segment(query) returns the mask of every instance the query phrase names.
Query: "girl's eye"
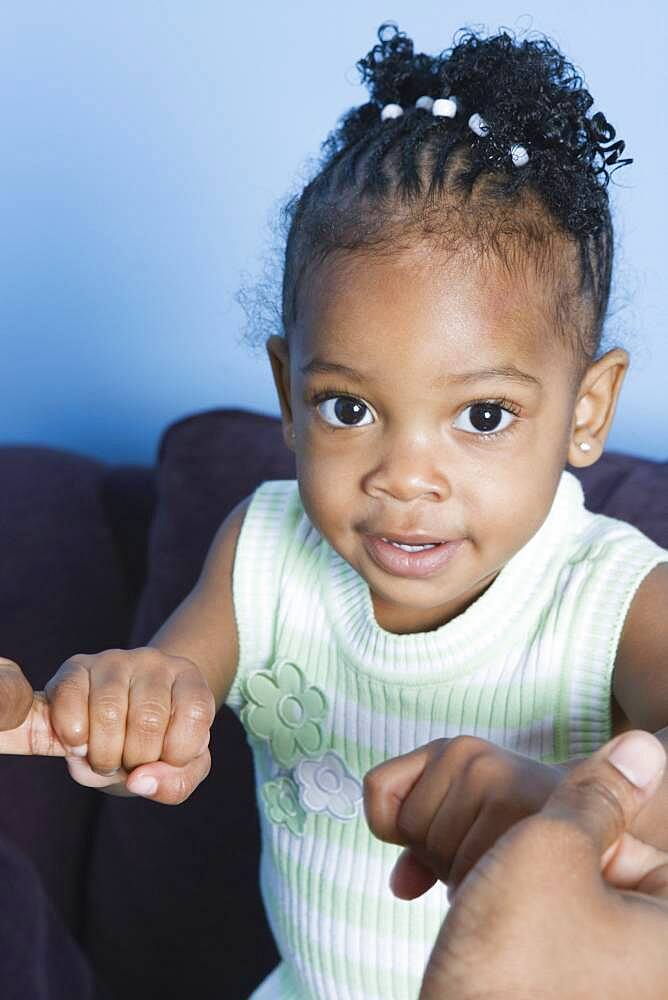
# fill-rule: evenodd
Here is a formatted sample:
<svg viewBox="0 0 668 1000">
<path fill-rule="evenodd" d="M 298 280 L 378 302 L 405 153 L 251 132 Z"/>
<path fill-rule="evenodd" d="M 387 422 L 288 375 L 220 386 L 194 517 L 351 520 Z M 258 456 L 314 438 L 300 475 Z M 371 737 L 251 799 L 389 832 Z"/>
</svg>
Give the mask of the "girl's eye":
<svg viewBox="0 0 668 1000">
<path fill-rule="evenodd" d="M 362 426 L 374 422 L 369 409 L 361 400 L 350 396 L 340 395 L 323 399 L 317 406 L 318 411 L 327 423 L 336 427 L 353 427 Z"/>
<path fill-rule="evenodd" d="M 455 424 L 453 425 L 459 429 L 485 436 L 492 436 L 496 433 L 501 433 L 514 422 L 514 414 L 508 407 L 494 401 L 479 401 L 471 404 L 464 409 L 458 419 L 465 417 L 470 423 L 468 427 Z M 505 423 L 503 418 L 508 418 Z"/>
</svg>

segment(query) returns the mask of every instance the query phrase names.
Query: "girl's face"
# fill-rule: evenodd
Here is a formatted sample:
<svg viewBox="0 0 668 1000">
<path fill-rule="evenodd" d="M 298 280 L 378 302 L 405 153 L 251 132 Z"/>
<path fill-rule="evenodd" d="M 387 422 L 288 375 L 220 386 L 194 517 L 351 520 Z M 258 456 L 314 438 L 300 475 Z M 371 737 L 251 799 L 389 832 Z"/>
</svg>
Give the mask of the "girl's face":
<svg viewBox="0 0 668 1000">
<path fill-rule="evenodd" d="M 281 402 L 286 440 L 295 451 L 300 492 L 306 514 L 329 543 L 368 583 L 378 624 L 389 631 L 403 633 L 434 629 L 462 612 L 489 586 L 506 562 L 534 535 L 547 516 L 571 447 L 578 387 L 573 385 L 572 358 L 551 327 L 545 289 L 527 273 L 518 284 L 502 271 L 431 263 L 427 254 L 406 253 L 398 259 L 375 261 L 362 256 L 320 266 L 301 287 L 299 321 L 290 334 L 289 350 L 283 338 L 272 337 L 267 345 Z M 415 555 L 381 540 L 385 538 L 411 543 L 448 543 Z"/>
</svg>

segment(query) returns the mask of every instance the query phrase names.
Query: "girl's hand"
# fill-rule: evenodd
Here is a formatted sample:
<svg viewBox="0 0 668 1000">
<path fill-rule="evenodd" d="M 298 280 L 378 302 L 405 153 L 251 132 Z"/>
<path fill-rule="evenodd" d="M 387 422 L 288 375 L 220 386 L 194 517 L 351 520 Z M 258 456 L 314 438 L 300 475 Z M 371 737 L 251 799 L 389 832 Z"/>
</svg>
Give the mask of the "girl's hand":
<svg viewBox="0 0 668 1000">
<path fill-rule="evenodd" d="M 64 662 L 42 692 L 34 692 L 32 707 L 20 727 L 0 734 L 1 753 L 64 756 L 71 775 L 77 783 L 118 795 L 142 794 L 164 804 L 179 804 L 187 798 L 210 771 L 209 730 L 215 715 L 215 699 L 198 667 L 189 660 L 164 653 L 150 646 L 131 650 L 112 649 L 96 654 L 77 654 Z M 157 784 L 154 792 L 142 790 L 141 779 L 154 778 Z"/>
<path fill-rule="evenodd" d="M 469 871 L 503 833 L 520 820 L 539 811 L 567 772 L 558 765 L 547 765 L 474 736 L 460 736 L 452 739 L 438 739 L 412 752 L 392 759 L 370 770 L 364 779 L 364 804 L 369 827 L 379 839 L 408 847 L 400 856 L 392 873 L 391 889 L 398 898 L 412 899 L 422 895 L 439 879 L 448 884 L 450 896 Z"/>
</svg>

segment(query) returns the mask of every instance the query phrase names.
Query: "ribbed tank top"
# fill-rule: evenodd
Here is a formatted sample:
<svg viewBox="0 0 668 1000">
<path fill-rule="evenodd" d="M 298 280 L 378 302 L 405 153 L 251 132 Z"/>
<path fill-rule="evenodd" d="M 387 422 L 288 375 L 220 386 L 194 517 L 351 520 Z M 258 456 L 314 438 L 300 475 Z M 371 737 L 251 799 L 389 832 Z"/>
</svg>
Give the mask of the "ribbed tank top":
<svg viewBox="0 0 668 1000">
<path fill-rule="evenodd" d="M 640 582 L 655 565 L 668 560 L 668 552 L 628 523 L 586 510 L 579 480 L 565 469 L 546 519 L 528 543 L 507 562 L 487 590 L 461 614 L 432 632 L 393 634 L 377 624 L 368 584 L 322 537 L 305 514 L 296 481 L 267 481 L 254 492 L 239 536 L 233 571 L 233 599 L 239 637 L 239 667 L 226 703 L 242 718 L 253 751 L 262 835 L 260 882 L 268 917 L 283 961 L 253 994 L 253 1000 L 409 1000 L 418 996 L 424 968 L 448 907 L 445 887 L 439 883 L 416 901 L 397 900 L 389 889 L 388 878 L 401 849 L 378 841 L 367 829 L 361 801 L 361 779 L 372 766 L 441 737 L 472 734 L 549 764 L 592 752 L 611 738 L 611 682 L 617 646 L 628 607 Z"/>
</svg>

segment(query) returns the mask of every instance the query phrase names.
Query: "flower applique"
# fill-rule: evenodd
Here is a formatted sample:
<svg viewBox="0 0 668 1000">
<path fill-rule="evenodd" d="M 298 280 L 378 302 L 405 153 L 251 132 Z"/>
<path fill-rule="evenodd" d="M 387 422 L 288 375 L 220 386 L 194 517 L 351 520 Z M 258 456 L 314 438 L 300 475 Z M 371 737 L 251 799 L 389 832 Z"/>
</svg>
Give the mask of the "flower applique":
<svg viewBox="0 0 668 1000">
<path fill-rule="evenodd" d="M 285 768 L 291 767 L 301 755 L 315 755 L 322 749 L 323 743 L 322 723 L 326 716 L 328 707 L 326 697 L 320 689 L 307 683 L 304 673 L 295 663 L 284 660 L 277 663 L 272 671 L 259 670 L 251 674 L 244 683 L 244 689 L 248 704 L 241 710 L 241 718 L 244 725 L 251 734 L 260 739 L 269 741 L 271 751 L 276 760 Z"/>
<path fill-rule="evenodd" d="M 291 778 L 282 776 L 272 781 L 266 782 L 261 789 L 264 802 L 265 812 L 270 821 L 278 825 L 285 825 L 294 835 L 302 836 L 307 816 L 299 801 L 299 791 L 295 783 Z"/>
<path fill-rule="evenodd" d="M 335 751 L 327 751 L 319 760 L 302 759 L 294 769 L 294 774 L 299 786 L 299 798 L 302 805 L 311 812 L 326 812 L 334 818 L 345 821 L 353 818 L 357 813 L 362 797 L 362 784 L 350 774 L 343 759 Z"/>
</svg>

